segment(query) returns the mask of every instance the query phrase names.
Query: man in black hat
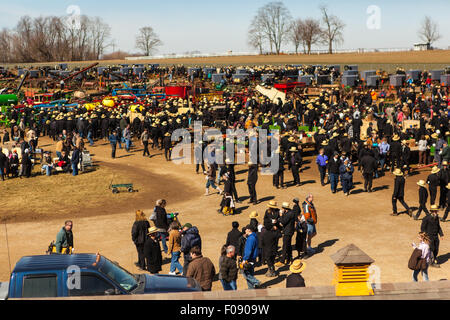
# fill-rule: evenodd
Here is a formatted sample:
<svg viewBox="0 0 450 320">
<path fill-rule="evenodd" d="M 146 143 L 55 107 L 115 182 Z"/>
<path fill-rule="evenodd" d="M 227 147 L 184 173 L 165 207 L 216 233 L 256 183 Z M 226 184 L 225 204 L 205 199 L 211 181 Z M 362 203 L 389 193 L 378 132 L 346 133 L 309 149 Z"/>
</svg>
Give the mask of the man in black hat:
<svg viewBox="0 0 450 320">
<path fill-rule="evenodd" d="M 339 176 L 340 172 L 339 170 L 341 165 L 341 161 L 339 157 L 339 153 L 335 151 L 334 154 L 333 158 L 329 160 L 327 164 L 330 178 L 330 182 L 331 188 L 332 193 L 336 193 L 339 180 Z"/>
</svg>

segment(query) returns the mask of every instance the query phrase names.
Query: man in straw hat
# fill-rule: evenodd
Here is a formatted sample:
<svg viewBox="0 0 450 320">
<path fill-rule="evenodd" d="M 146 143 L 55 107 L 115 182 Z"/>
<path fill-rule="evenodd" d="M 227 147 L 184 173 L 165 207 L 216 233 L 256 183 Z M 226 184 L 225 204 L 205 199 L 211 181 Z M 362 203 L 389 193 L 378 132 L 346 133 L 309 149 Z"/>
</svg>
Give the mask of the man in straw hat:
<svg viewBox="0 0 450 320">
<path fill-rule="evenodd" d="M 294 185 L 299 186 L 301 185 L 300 180 L 299 171 L 302 163 L 302 159 L 300 153 L 297 149 L 296 147 L 291 147 L 289 150 L 290 153 L 290 157 L 288 158 L 289 162 L 289 167 L 292 173 L 293 178 L 294 182 Z"/>
<path fill-rule="evenodd" d="M 405 178 L 403 177 L 403 173 L 400 168 L 396 168 L 393 173 L 396 177 L 395 177 L 393 193 L 392 198 L 393 213 L 390 215 L 394 216 L 398 216 L 397 209 L 397 199 L 403 205 L 407 212 L 410 217 L 412 217 L 412 211 L 409 206 L 408 206 L 404 200 L 404 198 Z"/>
<path fill-rule="evenodd" d="M 300 259 L 296 259 L 292 264 L 289 269 L 291 273 L 286 279 L 286 288 L 295 287 L 305 287 L 305 281 L 303 277 L 301 276 L 301 272 L 303 272 L 306 267 L 306 263 Z"/>
<path fill-rule="evenodd" d="M 439 240 L 439 236 L 443 239 L 444 235 L 439 222 L 438 209 L 437 205 L 431 205 L 430 210 L 431 214 L 425 217 L 422 221 L 421 227 L 421 231 L 427 233 L 430 239 L 430 249 L 433 254 L 431 267 L 440 267 L 437 261 L 438 254 L 440 241 Z"/>
<path fill-rule="evenodd" d="M 282 231 L 283 235 L 283 239 L 282 254 L 280 261 L 283 264 L 289 264 L 293 261 L 292 252 L 292 238 L 294 234 L 295 228 L 295 213 L 290 206 L 289 202 L 283 202 L 282 207 L 280 211 L 280 222 L 283 228 Z"/>
<path fill-rule="evenodd" d="M 264 275 L 267 277 L 276 277 L 277 275 L 275 268 L 275 260 L 278 250 L 278 241 L 281 236 L 280 231 L 277 224 L 272 224 L 270 229 L 266 229 L 262 236 L 263 260 L 267 263 L 268 269 L 267 273 Z"/>
<path fill-rule="evenodd" d="M 435 202 L 437 195 L 437 190 L 440 183 L 440 179 L 438 174 L 441 170 L 436 166 L 434 166 L 431 171 L 430 175 L 427 177 L 427 181 L 426 181 L 429 187 L 430 199 L 430 204 L 434 206 Z"/>
<path fill-rule="evenodd" d="M 148 229 L 148 237 L 145 242 L 144 247 L 144 254 L 146 261 L 146 266 L 148 271 L 153 274 L 158 274 L 162 270 L 161 265 L 162 267 L 162 257 L 161 250 L 158 238 L 158 228 L 154 226 Z"/>
<path fill-rule="evenodd" d="M 423 180 L 419 180 L 419 182 L 417 182 L 417 185 L 419 185 L 419 208 L 417 213 L 414 217 L 414 220 L 418 220 L 419 217 L 423 209 L 426 215 L 429 215 L 429 212 L 426 206 L 426 204 L 428 197 L 428 192 L 426 188 L 426 182 Z"/>
</svg>

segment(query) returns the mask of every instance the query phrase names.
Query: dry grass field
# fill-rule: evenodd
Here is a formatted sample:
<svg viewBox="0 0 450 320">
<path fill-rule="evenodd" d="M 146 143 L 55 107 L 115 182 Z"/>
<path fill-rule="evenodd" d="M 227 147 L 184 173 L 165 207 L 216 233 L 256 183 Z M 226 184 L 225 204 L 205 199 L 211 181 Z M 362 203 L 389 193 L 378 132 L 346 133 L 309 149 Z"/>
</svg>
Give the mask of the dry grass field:
<svg viewBox="0 0 450 320">
<path fill-rule="evenodd" d="M 179 64 L 188 65 L 273 65 L 296 64 L 358 64 L 360 70 L 376 69 L 381 68 L 387 71 L 394 71 L 397 66 L 401 66 L 408 69 L 437 69 L 450 65 L 450 50 L 436 50 L 432 51 L 421 51 L 362 53 L 349 53 L 310 55 L 298 54 L 300 55 L 269 55 L 247 56 L 230 56 L 195 58 L 180 58 L 164 59 L 142 60 L 104 60 L 98 61 L 102 65 L 110 65 L 122 63 L 132 64 L 135 63 L 157 63 L 161 65 L 175 65 Z M 83 66 L 91 64 L 97 61 L 85 61 L 83 62 L 71 62 L 70 65 Z M 41 63 L 33 65 L 53 65 L 58 63 L 56 61 L 49 63 Z M 31 65 L 24 63 L 23 65 Z"/>
</svg>

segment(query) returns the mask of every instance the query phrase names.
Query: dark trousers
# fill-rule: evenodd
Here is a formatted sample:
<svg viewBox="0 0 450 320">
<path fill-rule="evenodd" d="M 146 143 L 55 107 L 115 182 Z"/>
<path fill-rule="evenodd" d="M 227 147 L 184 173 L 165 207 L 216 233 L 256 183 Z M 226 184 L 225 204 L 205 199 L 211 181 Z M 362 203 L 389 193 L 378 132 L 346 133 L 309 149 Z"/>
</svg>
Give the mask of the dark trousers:
<svg viewBox="0 0 450 320">
<path fill-rule="evenodd" d="M 256 184 L 248 184 L 248 188 L 250 197 L 250 202 L 257 202 L 256 188 Z"/>
<path fill-rule="evenodd" d="M 112 149 L 112 153 L 111 154 L 112 158 L 115 158 L 116 154 L 116 145 L 111 145 Z"/>
<path fill-rule="evenodd" d="M 238 201 L 239 198 L 237 194 L 237 190 L 235 184 L 235 183 L 233 180 L 231 183 L 231 193 L 235 201 Z"/>
<path fill-rule="evenodd" d="M 406 210 L 410 210 L 409 206 L 405 202 L 403 197 L 396 198 L 392 197 L 392 201 L 393 211 L 394 214 L 397 214 L 397 200 L 401 203 Z"/>
<path fill-rule="evenodd" d="M 144 248 L 144 244 L 136 244 L 136 247 L 138 255 L 138 263 L 140 268 L 144 270 L 146 269 L 145 266 L 145 261 Z"/>
<path fill-rule="evenodd" d="M 372 190 L 373 174 L 374 173 L 363 173 L 364 181 L 364 190 Z"/>
<path fill-rule="evenodd" d="M 307 237 L 307 233 L 305 232 L 297 232 L 296 239 L 296 249 L 298 252 L 298 254 L 306 252 L 307 245 L 306 241 Z"/>
<path fill-rule="evenodd" d="M 170 161 L 171 155 L 171 150 L 166 148 L 164 152 L 165 152 L 165 157 L 166 161 Z"/>
<path fill-rule="evenodd" d="M 182 275 L 185 276 L 186 276 L 188 267 L 191 261 L 192 260 L 187 259 L 187 257 L 185 254 L 184 256 L 183 271 Z"/>
<path fill-rule="evenodd" d="M 420 203 L 418 211 L 416 215 L 417 219 L 419 217 L 422 211 L 424 211 L 427 216 L 430 214 L 426 207 L 426 203 Z"/>
<path fill-rule="evenodd" d="M 343 190 L 344 193 L 349 193 L 351 190 L 352 185 L 352 181 L 351 179 L 347 179 L 341 178 L 341 183 Z"/>
<path fill-rule="evenodd" d="M 143 155 L 143 156 L 147 155 L 150 156 L 149 150 L 148 147 L 149 144 L 148 141 L 143 141 L 144 148 Z"/>
<path fill-rule="evenodd" d="M 325 183 L 326 171 L 326 166 L 320 166 L 319 164 L 318 168 L 320 173 L 320 180 L 322 185 L 326 184 Z"/>
<path fill-rule="evenodd" d="M 440 207 L 445 208 L 447 203 L 447 190 L 445 186 L 446 185 L 441 185 L 440 188 L 439 206 Z"/>
<path fill-rule="evenodd" d="M 432 252 L 434 257 L 433 258 L 433 259 L 437 259 L 439 250 L 439 246 L 440 242 L 438 235 L 430 235 L 430 249 Z"/>
<path fill-rule="evenodd" d="M 300 184 L 299 169 L 299 167 L 297 166 L 292 166 L 291 169 L 292 175 L 294 180 L 294 184 L 296 185 Z"/>
<path fill-rule="evenodd" d="M 280 171 L 275 174 L 274 173 L 273 180 L 273 186 L 277 187 L 283 187 L 284 183 L 284 171 Z"/>
<path fill-rule="evenodd" d="M 275 261 L 275 257 L 277 256 L 273 255 L 269 255 L 271 256 L 266 256 L 266 262 L 268 266 L 269 271 L 275 272 L 275 266 L 274 268 Z"/>
<path fill-rule="evenodd" d="M 443 220 L 446 220 L 448 216 L 450 209 L 450 205 L 448 205 L 445 211 L 443 218 Z"/>
<path fill-rule="evenodd" d="M 288 263 L 292 261 L 292 239 L 293 235 L 283 235 L 283 240 L 282 253 L 281 262 L 286 263 Z"/>
<path fill-rule="evenodd" d="M 435 202 L 437 195 L 437 187 L 429 187 L 430 199 L 430 204 L 433 205 L 435 204 Z"/>
<path fill-rule="evenodd" d="M 204 162 L 202 160 L 201 164 L 196 164 L 196 172 L 198 173 L 200 165 L 201 165 L 203 172 L 207 170 L 205 170 Z"/>
</svg>

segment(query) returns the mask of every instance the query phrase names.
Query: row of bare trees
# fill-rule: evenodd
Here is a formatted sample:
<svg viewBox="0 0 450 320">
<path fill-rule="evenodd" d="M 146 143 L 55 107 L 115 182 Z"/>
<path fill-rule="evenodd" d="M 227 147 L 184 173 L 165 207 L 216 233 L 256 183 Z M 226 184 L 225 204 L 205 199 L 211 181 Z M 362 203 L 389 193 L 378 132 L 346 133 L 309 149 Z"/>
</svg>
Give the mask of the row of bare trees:
<svg viewBox="0 0 450 320">
<path fill-rule="evenodd" d="M 345 24 L 336 16 L 329 13 L 327 6 L 322 5 L 320 8 L 322 15 L 321 19 L 308 18 L 304 19 L 299 18 L 294 20 L 289 11 L 282 2 L 271 2 L 258 9 L 257 13 L 253 19 L 248 32 L 248 42 L 250 46 L 258 50 L 262 54 L 268 44 L 268 52 L 280 54 L 282 45 L 289 42 L 293 44 L 297 53 L 301 44 L 303 48 L 303 52 L 309 54 L 312 46 L 319 43 L 328 45 L 329 54 L 333 52 L 333 45 L 339 43 L 343 43 L 343 31 Z"/>
<path fill-rule="evenodd" d="M 97 60 L 103 55 L 104 51 L 109 45 L 108 40 L 111 34 L 111 29 L 109 25 L 104 22 L 98 17 L 92 18 L 84 15 L 79 17 L 77 23 L 70 24 L 65 17 L 60 17 L 52 16 L 32 18 L 28 16 L 21 17 L 15 28 L 11 30 L 7 29 L 0 30 L 0 62 L 7 63 L 35 62 Z"/>
<path fill-rule="evenodd" d="M 291 43 L 294 47 L 297 54 L 301 45 L 305 54 L 310 54 L 312 46 L 317 45 L 326 45 L 328 48 L 328 53 L 332 55 L 334 45 L 341 44 L 344 42 L 343 31 L 346 25 L 339 17 L 330 13 L 327 6 L 320 5 L 321 18 L 317 19 L 311 18 L 299 19 L 293 19 L 289 11 L 282 2 L 271 2 L 258 9 L 257 13 L 251 23 L 248 33 L 248 44 L 252 47 L 258 50 L 261 55 L 265 52 L 280 54 L 282 44 Z M 441 38 L 437 23 L 433 21 L 430 17 L 426 16 L 422 22 L 418 34 L 420 38 L 430 44 Z"/>
</svg>

